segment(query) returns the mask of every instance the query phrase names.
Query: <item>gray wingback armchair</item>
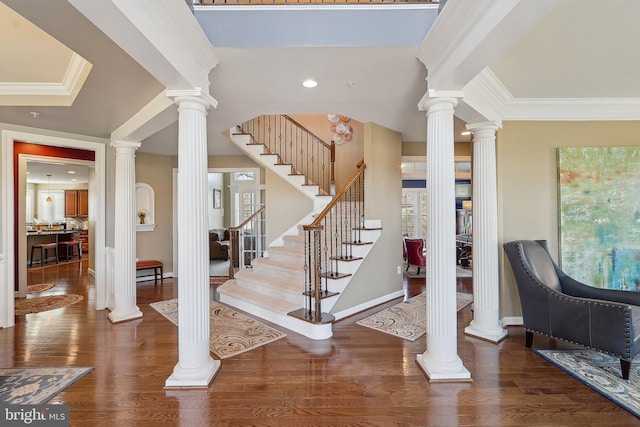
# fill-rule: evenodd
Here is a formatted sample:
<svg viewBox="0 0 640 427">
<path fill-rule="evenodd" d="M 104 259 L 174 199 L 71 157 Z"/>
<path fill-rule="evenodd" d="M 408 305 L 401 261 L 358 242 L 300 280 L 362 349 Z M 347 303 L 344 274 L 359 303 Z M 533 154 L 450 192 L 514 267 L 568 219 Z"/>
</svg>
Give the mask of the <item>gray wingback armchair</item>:
<svg viewBox="0 0 640 427">
<path fill-rule="evenodd" d="M 640 352 L 640 292 L 635 292 L 595 288 L 579 282 L 565 274 L 550 257 L 546 241 L 521 240 L 504 244 L 504 248 L 512 268 L 517 283 L 523 315 L 526 346 L 532 347 L 534 333 L 540 334 L 569 342 L 612 355 L 620 359 L 622 378 L 628 379 L 632 359 Z"/>
</svg>

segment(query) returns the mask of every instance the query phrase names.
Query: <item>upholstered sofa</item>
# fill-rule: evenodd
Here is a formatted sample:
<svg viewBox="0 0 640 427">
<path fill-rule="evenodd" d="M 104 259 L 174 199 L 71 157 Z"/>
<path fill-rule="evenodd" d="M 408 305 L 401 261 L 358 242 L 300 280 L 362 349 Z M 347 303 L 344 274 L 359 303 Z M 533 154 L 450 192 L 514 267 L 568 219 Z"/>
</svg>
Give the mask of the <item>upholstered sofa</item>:
<svg viewBox="0 0 640 427">
<path fill-rule="evenodd" d="M 532 347 L 534 333 L 548 336 L 612 355 L 619 358 L 623 378 L 628 379 L 632 360 L 640 351 L 640 293 L 636 292 L 596 288 L 581 283 L 564 273 L 550 257 L 546 241 L 519 240 L 504 244 L 504 248 L 516 280 L 522 308 L 524 327 L 526 333 L 525 346 Z"/>
<path fill-rule="evenodd" d="M 229 246 L 228 242 L 229 238 L 229 233 L 226 229 L 226 240 L 221 241 L 220 236 L 218 232 L 212 231 L 209 232 L 209 256 L 210 260 L 218 260 L 216 259 L 229 260 Z M 222 236 L 225 237 L 224 232 L 223 232 Z"/>
</svg>

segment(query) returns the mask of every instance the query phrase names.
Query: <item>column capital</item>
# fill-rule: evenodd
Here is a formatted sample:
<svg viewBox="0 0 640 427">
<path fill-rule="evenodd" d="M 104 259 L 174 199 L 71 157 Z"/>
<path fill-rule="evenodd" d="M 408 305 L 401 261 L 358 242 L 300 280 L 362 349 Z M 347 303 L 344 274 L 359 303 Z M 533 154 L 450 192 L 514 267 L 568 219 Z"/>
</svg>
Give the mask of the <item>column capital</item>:
<svg viewBox="0 0 640 427">
<path fill-rule="evenodd" d="M 466 129 L 470 131 L 475 134 L 478 131 L 487 130 L 491 130 L 494 132 L 502 128 L 502 123 L 495 121 L 483 121 L 485 122 L 472 123 L 466 125 Z"/>
<path fill-rule="evenodd" d="M 123 148 L 130 149 L 134 151 L 138 149 L 141 145 L 141 142 L 137 142 L 120 140 L 113 140 L 115 141 L 111 141 L 110 146 L 117 149 L 119 148 Z"/>
<path fill-rule="evenodd" d="M 207 92 L 204 91 L 199 87 L 192 89 L 186 89 L 182 90 L 180 89 L 169 89 L 165 92 L 167 97 L 171 98 L 178 104 L 185 101 L 190 101 L 199 103 L 205 106 L 206 110 L 211 106 L 217 109 L 218 101 L 214 98 Z"/>
<path fill-rule="evenodd" d="M 453 103 L 454 109 L 458 102 L 458 99 L 462 99 L 464 96 L 464 91 L 440 91 L 432 89 L 429 89 L 424 95 L 421 99 L 418 104 L 418 109 L 421 111 L 428 111 L 430 106 L 438 102 L 444 102 L 448 101 Z"/>
</svg>

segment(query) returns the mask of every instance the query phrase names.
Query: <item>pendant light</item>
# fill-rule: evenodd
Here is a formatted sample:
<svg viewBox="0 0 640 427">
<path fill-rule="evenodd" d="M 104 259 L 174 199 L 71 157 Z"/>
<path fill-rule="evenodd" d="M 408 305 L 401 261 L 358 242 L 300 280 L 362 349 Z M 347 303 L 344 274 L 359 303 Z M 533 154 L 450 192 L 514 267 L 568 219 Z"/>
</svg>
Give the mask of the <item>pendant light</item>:
<svg viewBox="0 0 640 427">
<path fill-rule="evenodd" d="M 51 174 L 47 174 L 49 182 L 49 188 L 48 197 L 46 198 L 46 202 L 49 203 L 53 202 L 52 201 L 51 194 Z"/>
</svg>

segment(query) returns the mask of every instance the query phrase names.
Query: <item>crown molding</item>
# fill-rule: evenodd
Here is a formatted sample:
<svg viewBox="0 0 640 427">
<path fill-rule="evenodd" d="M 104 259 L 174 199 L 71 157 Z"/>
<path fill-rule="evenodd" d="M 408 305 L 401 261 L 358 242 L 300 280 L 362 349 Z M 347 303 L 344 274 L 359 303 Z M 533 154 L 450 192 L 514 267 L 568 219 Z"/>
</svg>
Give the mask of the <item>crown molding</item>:
<svg viewBox="0 0 640 427">
<path fill-rule="evenodd" d="M 502 121 L 507 104 L 514 98 L 511 93 L 489 67 L 487 67 L 465 86 L 463 102 L 483 117 L 491 121 Z"/>
<path fill-rule="evenodd" d="M 592 121 L 602 120 L 612 121 L 621 120 L 640 120 L 640 98 L 515 98 L 507 103 L 503 120 L 516 121 Z"/>
<path fill-rule="evenodd" d="M 84 84 L 93 65 L 77 54 L 73 53 L 61 82 L 32 82 L 28 83 L 22 82 L 0 82 L 0 106 L 68 106 L 72 105 L 77 95 Z"/>
</svg>

